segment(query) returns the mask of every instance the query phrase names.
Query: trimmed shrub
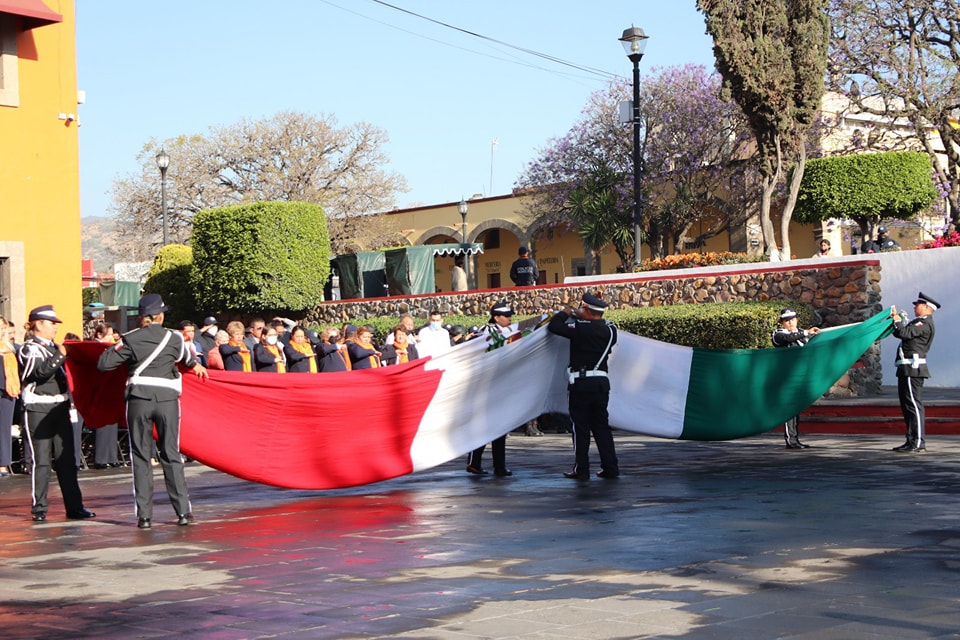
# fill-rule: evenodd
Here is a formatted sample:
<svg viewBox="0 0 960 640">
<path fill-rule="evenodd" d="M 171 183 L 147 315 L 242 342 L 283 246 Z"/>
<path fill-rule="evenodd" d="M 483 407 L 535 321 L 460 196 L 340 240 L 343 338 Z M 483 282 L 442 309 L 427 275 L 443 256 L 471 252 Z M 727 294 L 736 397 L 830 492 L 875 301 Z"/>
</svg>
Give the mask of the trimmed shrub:
<svg viewBox="0 0 960 640">
<path fill-rule="evenodd" d="M 268 310 L 280 312 L 298 312 L 312 309 L 316 303 L 323 300 L 323 288 L 329 276 L 330 245 L 325 214 L 319 205 L 299 202 L 257 202 L 201 211 L 193 219 L 193 233 L 194 267 L 191 280 L 199 305 L 206 309 L 218 312 L 260 313 Z"/>
<path fill-rule="evenodd" d="M 190 280 L 193 262 L 193 253 L 191 247 L 184 245 L 168 245 L 160 248 L 147 275 L 143 289 L 144 293 L 155 293 L 160 294 L 169 310 L 165 315 L 165 325 L 175 327 L 181 320 L 192 316 L 196 307 L 194 295 Z"/>
</svg>

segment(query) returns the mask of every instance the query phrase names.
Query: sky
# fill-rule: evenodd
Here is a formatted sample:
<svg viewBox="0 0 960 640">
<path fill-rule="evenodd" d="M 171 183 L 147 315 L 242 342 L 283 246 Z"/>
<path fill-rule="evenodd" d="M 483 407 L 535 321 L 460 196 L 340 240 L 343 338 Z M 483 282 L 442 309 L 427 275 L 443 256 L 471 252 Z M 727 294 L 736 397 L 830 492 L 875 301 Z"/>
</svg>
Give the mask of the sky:
<svg viewBox="0 0 960 640">
<path fill-rule="evenodd" d="M 390 0 L 389 4 L 451 26 L 446 27 L 372 0 L 167 0 L 163 2 L 130 2 L 126 0 L 76 0 L 78 85 L 87 97 L 79 109 L 81 216 L 109 216 L 111 186 L 117 178 L 139 174 L 138 153 L 149 143 L 187 134 L 207 134 L 210 128 L 269 117 L 283 110 L 334 115 L 341 126 L 365 121 L 383 129 L 390 138 L 384 149 L 394 171 L 405 177 L 410 191 L 398 195 L 396 205 L 402 208 L 458 201 L 462 197 L 507 195 L 526 166 L 551 139 L 563 135 L 577 120 L 591 93 L 604 87 L 610 76 L 588 72 L 517 50 L 531 50 L 582 67 L 630 78 L 633 69 L 618 38 L 630 26 L 642 27 L 649 38 L 640 73 L 691 63 L 713 68 L 712 44 L 693 0 Z"/>
</svg>

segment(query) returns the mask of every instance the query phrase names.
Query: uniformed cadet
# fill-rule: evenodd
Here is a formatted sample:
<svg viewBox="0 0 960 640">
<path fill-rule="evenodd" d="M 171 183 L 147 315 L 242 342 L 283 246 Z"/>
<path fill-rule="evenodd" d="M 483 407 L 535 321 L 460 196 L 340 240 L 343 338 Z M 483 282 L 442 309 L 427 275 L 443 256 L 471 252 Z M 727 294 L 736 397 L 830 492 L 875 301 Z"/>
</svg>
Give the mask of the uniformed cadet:
<svg viewBox="0 0 960 640">
<path fill-rule="evenodd" d="M 921 292 L 914 304 L 915 319 L 908 321 L 906 311 L 898 314 L 895 306 L 891 307 L 891 318 L 895 319 L 893 335 L 901 340 L 896 359 L 899 400 L 907 431 L 905 444 L 892 449 L 899 452 L 925 452 L 925 413 L 922 401 L 922 391 L 924 380 L 930 376 L 927 364 L 927 356 L 935 334 L 933 314 L 941 305 L 932 298 Z"/>
<path fill-rule="evenodd" d="M 70 410 L 71 398 L 63 365 L 67 357 L 64 346 L 54 342 L 60 320 L 52 305 L 44 305 L 30 311 L 27 328 L 34 336 L 23 344 L 18 354 L 27 442 L 31 454 L 32 506 L 32 519 L 42 523 L 46 518 L 48 507 L 47 493 L 51 466 L 55 469 L 67 517 L 71 519 L 90 519 L 96 515 L 84 507 L 77 476 L 76 454 Z"/>
<path fill-rule="evenodd" d="M 799 330 L 796 310 L 787 308 L 783 310 L 779 318 L 780 326 L 773 332 L 772 339 L 774 347 L 781 348 L 802 347 L 809 341 L 810 337 L 816 335 L 820 330 L 817 326 L 806 330 Z M 784 423 L 784 436 L 787 449 L 799 449 L 810 448 L 807 444 L 800 441 L 798 432 L 799 416 L 795 416 Z"/>
<path fill-rule="evenodd" d="M 596 443 L 601 462 L 601 469 L 596 476 L 603 478 L 618 478 L 619 470 L 611 429 L 608 420 L 608 404 L 610 385 L 608 375 L 608 358 L 617 340 L 617 331 L 614 323 L 603 319 L 602 315 L 608 305 L 598 297 L 588 293 L 583 296 L 579 311 L 566 306 L 552 318 L 547 327 L 550 332 L 570 340 L 570 353 L 568 373 L 569 414 L 573 424 L 575 464 L 571 472 L 563 473 L 566 478 L 589 480 L 589 446 L 591 432 Z"/>
<path fill-rule="evenodd" d="M 492 306 L 490 322 L 484 326 L 478 335 L 489 342 L 488 350 L 501 347 L 506 344 L 509 338 L 518 332 L 512 324 L 513 310 L 505 301 Z M 512 471 L 506 467 L 505 456 L 507 433 L 492 441 L 491 445 L 494 470 L 494 476 L 512 476 Z M 482 445 L 468 454 L 466 472 L 478 475 L 488 475 L 487 471 L 483 469 L 482 458 L 486 445 Z"/>
<path fill-rule="evenodd" d="M 138 527 L 145 530 L 151 528 L 153 484 L 151 460 L 154 424 L 158 435 L 157 455 L 163 471 L 168 494 L 181 526 L 188 525 L 191 517 L 191 509 L 179 447 L 181 376 L 176 364 L 181 364 L 201 378 L 207 378 L 206 369 L 193 358 L 180 333 L 162 327 L 166 308 L 159 294 L 147 294 L 139 301 L 140 327 L 123 335 L 121 341 L 103 353 L 98 362 L 98 370 L 111 371 L 126 362 L 129 374 L 126 390 L 127 413 Z"/>
</svg>

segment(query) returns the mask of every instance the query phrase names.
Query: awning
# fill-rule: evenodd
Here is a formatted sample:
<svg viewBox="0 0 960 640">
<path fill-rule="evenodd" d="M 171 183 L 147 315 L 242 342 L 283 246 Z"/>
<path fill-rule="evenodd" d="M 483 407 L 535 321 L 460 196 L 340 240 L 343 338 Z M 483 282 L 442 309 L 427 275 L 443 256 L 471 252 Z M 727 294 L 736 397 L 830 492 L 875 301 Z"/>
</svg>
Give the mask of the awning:
<svg viewBox="0 0 960 640">
<path fill-rule="evenodd" d="M 51 10 L 40 0 L 0 0 L 0 12 L 15 15 L 21 17 L 24 29 L 31 29 L 51 24 L 63 22 L 63 16 Z"/>
<path fill-rule="evenodd" d="M 446 243 L 436 245 L 428 244 L 423 246 L 432 249 L 434 255 L 461 255 L 465 254 L 472 255 L 481 254 L 484 252 L 482 243 Z"/>
</svg>

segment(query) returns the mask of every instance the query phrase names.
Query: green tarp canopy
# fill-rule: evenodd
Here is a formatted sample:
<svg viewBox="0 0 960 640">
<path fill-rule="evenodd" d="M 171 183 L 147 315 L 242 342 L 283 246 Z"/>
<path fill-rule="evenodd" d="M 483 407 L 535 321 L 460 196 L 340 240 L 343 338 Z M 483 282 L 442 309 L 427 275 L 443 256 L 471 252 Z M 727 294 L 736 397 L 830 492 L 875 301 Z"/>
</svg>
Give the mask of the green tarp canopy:
<svg viewBox="0 0 960 640">
<path fill-rule="evenodd" d="M 109 281 L 100 283 L 99 290 L 100 302 L 107 306 L 128 306 L 137 307 L 139 302 L 141 287 L 140 282 L 116 281 Z"/>
<path fill-rule="evenodd" d="M 392 249 L 382 252 L 362 252 L 338 256 L 333 261 L 339 277 L 341 299 L 381 297 L 385 295 L 406 295 L 432 293 L 436 291 L 434 268 L 434 257 L 438 255 L 473 255 L 484 252 L 481 243 L 449 243 Z"/>
</svg>

